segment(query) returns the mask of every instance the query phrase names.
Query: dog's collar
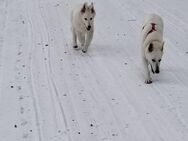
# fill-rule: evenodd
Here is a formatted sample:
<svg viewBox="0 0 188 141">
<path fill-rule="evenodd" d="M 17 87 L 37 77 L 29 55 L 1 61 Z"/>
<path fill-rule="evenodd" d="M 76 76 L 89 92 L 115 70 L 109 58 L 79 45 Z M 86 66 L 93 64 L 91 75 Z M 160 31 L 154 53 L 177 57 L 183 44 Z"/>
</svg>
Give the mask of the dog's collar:
<svg viewBox="0 0 188 141">
<path fill-rule="evenodd" d="M 151 23 L 152 27 L 152 28 L 148 33 L 147 35 L 155 31 L 156 31 L 156 24 L 155 23 Z"/>
<path fill-rule="evenodd" d="M 156 28 L 156 23 L 151 23 L 152 28 L 151 29 L 147 34 L 148 35 L 153 32 L 156 31 L 157 31 Z M 145 27 L 144 25 L 142 29 L 146 28 Z"/>
</svg>

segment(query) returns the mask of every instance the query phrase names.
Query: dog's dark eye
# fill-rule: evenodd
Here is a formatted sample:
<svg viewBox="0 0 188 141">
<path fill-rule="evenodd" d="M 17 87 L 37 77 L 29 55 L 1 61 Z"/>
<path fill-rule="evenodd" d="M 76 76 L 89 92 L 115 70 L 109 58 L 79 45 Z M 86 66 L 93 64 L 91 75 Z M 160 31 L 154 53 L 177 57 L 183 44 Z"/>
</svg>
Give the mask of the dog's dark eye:
<svg viewBox="0 0 188 141">
<path fill-rule="evenodd" d="M 161 62 L 161 59 L 157 60 L 160 62 Z"/>
<path fill-rule="evenodd" d="M 87 18 L 84 19 L 87 21 Z"/>
<path fill-rule="evenodd" d="M 89 19 L 92 20 L 92 18 Z"/>
<path fill-rule="evenodd" d="M 153 62 L 156 62 L 155 59 L 152 59 Z"/>
</svg>

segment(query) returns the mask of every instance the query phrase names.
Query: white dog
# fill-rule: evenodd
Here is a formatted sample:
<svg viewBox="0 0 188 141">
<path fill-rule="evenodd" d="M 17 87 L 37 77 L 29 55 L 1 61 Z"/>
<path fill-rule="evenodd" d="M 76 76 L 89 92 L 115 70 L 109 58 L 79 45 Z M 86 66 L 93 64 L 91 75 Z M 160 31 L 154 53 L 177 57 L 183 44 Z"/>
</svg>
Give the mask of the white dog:
<svg viewBox="0 0 188 141">
<path fill-rule="evenodd" d="M 74 48 L 78 48 L 77 41 L 77 37 L 81 44 L 82 50 L 83 53 L 86 53 L 89 46 L 93 37 L 94 27 L 94 18 L 96 14 L 95 11 L 93 4 L 92 2 L 91 5 L 87 5 L 87 3 L 85 3 L 80 5 L 79 5 L 72 11 L 71 16 L 72 29 L 73 39 L 73 46 Z"/>
<path fill-rule="evenodd" d="M 155 14 L 151 14 L 146 17 L 145 18 L 144 23 L 142 29 L 142 57 L 146 76 L 145 83 L 149 84 L 152 83 L 152 80 L 150 75 L 149 66 L 151 67 L 151 71 L 154 73 L 159 73 L 160 71 L 160 64 L 163 54 L 163 48 L 164 44 L 163 37 L 163 21 L 161 17 Z"/>
</svg>

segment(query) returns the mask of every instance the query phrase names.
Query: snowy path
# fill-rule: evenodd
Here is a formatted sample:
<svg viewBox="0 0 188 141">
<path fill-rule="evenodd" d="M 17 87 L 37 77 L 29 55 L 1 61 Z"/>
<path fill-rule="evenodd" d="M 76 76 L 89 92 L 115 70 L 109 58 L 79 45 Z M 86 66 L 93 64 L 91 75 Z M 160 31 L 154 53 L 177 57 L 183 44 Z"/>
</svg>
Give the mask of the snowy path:
<svg viewBox="0 0 188 141">
<path fill-rule="evenodd" d="M 148 0 L 108 0 L 108 2 L 97 0 L 94 1 L 97 12 L 95 22 L 96 28 L 94 38 L 87 54 L 72 49 L 71 45 L 72 37 L 70 29 L 70 12 L 73 7 L 81 1 L 78 0 L 0 0 L 0 140 L 3 141 L 188 141 L 188 135 L 188 46 L 188 15 L 187 0 L 178 1 L 174 0 L 170 2 L 161 0 L 154 0 L 151 2 Z M 164 18 L 165 28 L 165 54 L 162 63 L 160 76 L 153 76 L 154 80 L 153 84 L 149 85 L 144 84 L 140 55 L 140 33 L 142 21 L 145 14 L 154 12 L 159 14 Z"/>
</svg>

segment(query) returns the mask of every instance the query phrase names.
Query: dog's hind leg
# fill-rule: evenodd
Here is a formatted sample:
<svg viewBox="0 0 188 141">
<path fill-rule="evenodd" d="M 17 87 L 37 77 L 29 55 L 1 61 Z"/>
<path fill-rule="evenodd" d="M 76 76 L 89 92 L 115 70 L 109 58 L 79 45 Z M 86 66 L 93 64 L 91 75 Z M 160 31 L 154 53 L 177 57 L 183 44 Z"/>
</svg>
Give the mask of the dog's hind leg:
<svg viewBox="0 0 188 141">
<path fill-rule="evenodd" d="M 73 48 L 76 48 L 74 49 L 78 48 L 77 43 L 77 36 L 74 30 L 75 29 L 72 29 L 73 41 Z"/>
<path fill-rule="evenodd" d="M 150 72 L 148 66 L 149 65 L 146 59 L 143 59 L 144 71 L 145 74 L 144 74 L 146 78 L 145 81 L 146 84 L 151 84 L 152 82 L 151 75 L 150 77 Z"/>
</svg>

